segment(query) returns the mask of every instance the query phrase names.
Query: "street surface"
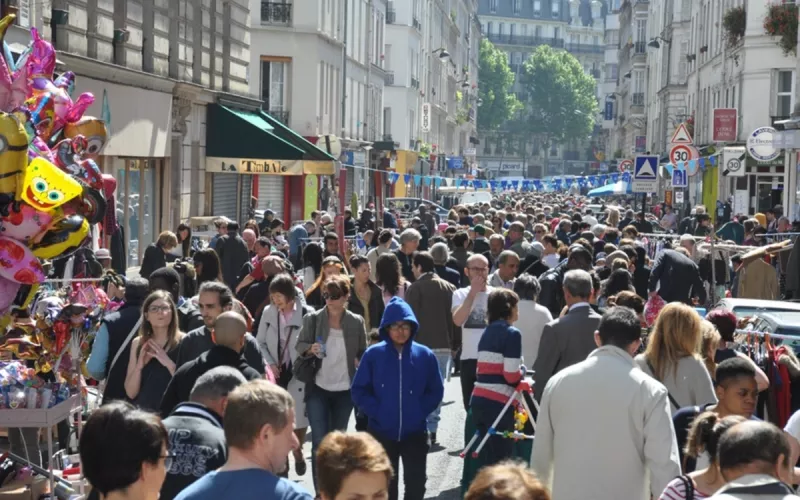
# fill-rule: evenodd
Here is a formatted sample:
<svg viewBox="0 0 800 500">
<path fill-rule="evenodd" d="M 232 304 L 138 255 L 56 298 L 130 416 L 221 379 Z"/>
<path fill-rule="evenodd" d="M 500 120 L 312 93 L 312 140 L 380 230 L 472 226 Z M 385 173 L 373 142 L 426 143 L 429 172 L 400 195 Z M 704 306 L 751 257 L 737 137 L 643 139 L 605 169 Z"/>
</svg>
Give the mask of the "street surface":
<svg viewBox="0 0 800 500">
<path fill-rule="evenodd" d="M 452 377 L 449 382 L 445 381 L 445 388 L 441 418 L 437 435 L 438 445 L 434 446 L 428 455 L 427 464 L 427 478 L 425 498 L 434 498 L 446 500 L 461 498 L 460 485 L 463 466 L 463 460 L 458 456 L 464 445 L 463 438 L 465 414 L 462 401 L 460 381 L 459 377 Z M 311 468 L 311 441 L 309 432 L 306 438 L 306 442 L 303 447 L 303 452 L 308 464 L 306 474 L 299 478 L 294 472 L 294 459 L 290 456 L 290 470 L 289 479 L 297 482 L 306 488 L 308 492 L 314 493 Z M 403 498 L 404 490 L 402 479 L 402 463 L 399 472 L 399 498 Z M 355 419 L 351 417 L 348 431 L 355 432 Z"/>
</svg>

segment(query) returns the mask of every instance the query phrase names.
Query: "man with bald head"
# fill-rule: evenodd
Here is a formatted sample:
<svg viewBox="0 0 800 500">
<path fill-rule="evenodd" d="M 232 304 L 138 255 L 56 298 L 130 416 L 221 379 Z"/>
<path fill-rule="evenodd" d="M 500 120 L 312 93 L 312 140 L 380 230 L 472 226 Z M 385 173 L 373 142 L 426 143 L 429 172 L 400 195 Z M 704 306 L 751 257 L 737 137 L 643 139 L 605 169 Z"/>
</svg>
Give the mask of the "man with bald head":
<svg viewBox="0 0 800 500">
<path fill-rule="evenodd" d="M 257 239 L 256 234 L 253 230 L 248 228 L 242 232 L 242 238 L 246 244 L 251 257 L 253 257 L 255 253 L 254 245 L 255 245 Z"/>
<path fill-rule="evenodd" d="M 166 390 L 161 403 L 161 413 L 163 417 L 167 417 L 178 404 L 188 401 L 192 389 L 200 376 L 218 366 L 227 366 L 237 369 L 248 381 L 264 377 L 250 366 L 242 353 L 246 342 L 247 325 L 245 319 L 238 313 L 231 311 L 226 311 L 217 316 L 214 326 L 211 330 L 212 339 L 215 345 L 209 350 L 203 353 L 197 358 L 185 364 L 176 370 Z"/>
<path fill-rule="evenodd" d="M 456 326 L 462 328 L 462 345 L 460 367 L 463 404 L 465 409 L 469 407 L 469 403 L 476 379 L 478 344 L 482 334 L 488 324 L 488 296 L 494 289 L 488 285 L 488 280 L 490 267 L 487 258 L 480 254 L 470 256 L 467 260 L 464 272 L 470 283 L 469 287 L 458 289 L 453 293 L 452 304 L 453 321 Z"/>
</svg>

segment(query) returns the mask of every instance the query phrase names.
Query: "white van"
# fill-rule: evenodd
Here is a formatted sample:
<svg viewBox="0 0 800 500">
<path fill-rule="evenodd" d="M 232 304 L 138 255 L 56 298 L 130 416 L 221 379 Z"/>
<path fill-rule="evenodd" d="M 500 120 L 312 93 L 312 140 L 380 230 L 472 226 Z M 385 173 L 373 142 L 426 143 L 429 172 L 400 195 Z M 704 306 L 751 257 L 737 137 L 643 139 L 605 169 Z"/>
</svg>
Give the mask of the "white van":
<svg viewBox="0 0 800 500">
<path fill-rule="evenodd" d="M 490 191 L 482 191 L 478 190 L 476 191 L 469 191 L 465 192 L 460 195 L 460 203 L 466 205 L 481 204 L 486 203 L 490 203 L 492 199 L 492 195 Z"/>
</svg>

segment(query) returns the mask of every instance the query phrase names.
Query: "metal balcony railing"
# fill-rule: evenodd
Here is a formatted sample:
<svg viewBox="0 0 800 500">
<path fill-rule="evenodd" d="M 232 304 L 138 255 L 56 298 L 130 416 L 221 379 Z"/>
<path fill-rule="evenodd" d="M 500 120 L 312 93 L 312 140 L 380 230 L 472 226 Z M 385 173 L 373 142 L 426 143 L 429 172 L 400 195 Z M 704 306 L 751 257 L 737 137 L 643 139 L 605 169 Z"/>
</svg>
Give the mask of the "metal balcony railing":
<svg viewBox="0 0 800 500">
<path fill-rule="evenodd" d="M 644 93 L 642 92 L 637 92 L 632 94 L 632 106 L 644 106 Z"/>
<path fill-rule="evenodd" d="M 292 2 L 271 2 L 261 1 L 261 25 L 290 25 L 292 20 Z"/>
<path fill-rule="evenodd" d="M 395 81 L 394 71 L 388 71 L 388 69 L 385 73 L 385 85 L 394 85 Z"/>
<path fill-rule="evenodd" d="M 285 110 L 268 110 L 267 113 L 274 118 L 283 124 L 289 127 L 290 112 Z"/>
<path fill-rule="evenodd" d="M 568 52 L 577 53 L 592 53 L 599 54 L 605 52 L 605 46 L 599 45 L 576 43 L 567 43 L 565 47 Z"/>
<path fill-rule="evenodd" d="M 558 38 L 533 36 L 517 35 L 490 33 L 485 36 L 493 43 L 494 43 L 529 46 L 548 45 L 557 48 L 564 48 L 564 40 Z"/>
</svg>

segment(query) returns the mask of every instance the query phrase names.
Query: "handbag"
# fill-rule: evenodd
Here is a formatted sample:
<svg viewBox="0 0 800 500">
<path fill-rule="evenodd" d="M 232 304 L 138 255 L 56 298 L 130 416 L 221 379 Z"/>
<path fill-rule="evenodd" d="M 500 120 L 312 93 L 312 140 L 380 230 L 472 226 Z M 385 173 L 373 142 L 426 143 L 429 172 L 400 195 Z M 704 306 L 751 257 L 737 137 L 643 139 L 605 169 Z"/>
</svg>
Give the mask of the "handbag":
<svg viewBox="0 0 800 500">
<path fill-rule="evenodd" d="M 281 364 L 284 356 L 290 344 L 290 335 L 287 336 L 285 344 L 281 350 L 281 335 L 280 320 L 281 312 L 277 310 L 277 320 L 278 342 L 278 350 L 280 353 L 278 361 L 280 368 L 280 372 L 276 382 L 282 388 L 287 389 L 290 381 L 293 377 L 293 365 L 290 361 L 289 367 L 285 367 Z"/>
<path fill-rule="evenodd" d="M 314 355 L 307 357 L 300 355 L 296 359 L 292 367 L 292 371 L 295 378 L 299 381 L 306 384 L 313 384 L 317 373 L 321 366 L 322 359 Z M 312 316 L 313 327 L 312 330 L 315 331 L 316 327 L 316 316 Z"/>
</svg>

